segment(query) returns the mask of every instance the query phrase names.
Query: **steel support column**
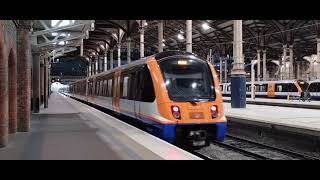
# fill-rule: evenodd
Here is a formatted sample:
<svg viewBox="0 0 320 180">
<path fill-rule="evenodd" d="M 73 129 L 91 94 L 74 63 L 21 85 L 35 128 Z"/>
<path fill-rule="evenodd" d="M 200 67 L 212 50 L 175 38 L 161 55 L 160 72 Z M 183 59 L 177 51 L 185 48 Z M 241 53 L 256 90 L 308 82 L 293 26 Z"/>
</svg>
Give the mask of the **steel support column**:
<svg viewBox="0 0 320 180">
<path fill-rule="evenodd" d="M 261 73 L 261 67 L 260 64 L 261 66 L 260 54 L 261 50 L 259 48 L 257 51 L 257 80 L 260 81 Z"/>
<path fill-rule="evenodd" d="M 158 23 L 158 52 L 163 52 L 163 22 L 161 19 Z"/>
<path fill-rule="evenodd" d="M 192 20 L 186 20 L 186 51 L 188 52 L 192 52 Z"/>
<path fill-rule="evenodd" d="M 127 64 L 131 63 L 131 39 L 129 36 L 127 39 Z"/>
<path fill-rule="evenodd" d="M 114 65 L 113 58 L 113 49 L 111 49 L 110 52 L 110 69 L 113 69 Z"/>
<path fill-rule="evenodd" d="M 242 31 L 242 20 L 234 20 L 233 23 L 234 36 L 233 49 L 233 57 L 234 61 L 233 65 L 231 81 L 231 107 L 234 108 L 245 108 L 246 106 L 246 78 L 244 68 L 243 50 Z"/>
<path fill-rule="evenodd" d="M 146 20 L 142 20 L 141 22 L 140 29 L 140 58 L 143 58 L 144 56 L 144 28 Z"/>
<path fill-rule="evenodd" d="M 267 81 L 267 71 L 266 56 L 266 50 L 263 50 L 263 58 L 262 56 L 263 64 L 263 81 Z"/>
<path fill-rule="evenodd" d="M 120 67 L 121 65 L 121 43 L 119 42 L 117 46 L 118 50 L 117 53 L 118 51 L 117 59 L 118 57 L 118 63 L 117 67 Z"/>
</svg>

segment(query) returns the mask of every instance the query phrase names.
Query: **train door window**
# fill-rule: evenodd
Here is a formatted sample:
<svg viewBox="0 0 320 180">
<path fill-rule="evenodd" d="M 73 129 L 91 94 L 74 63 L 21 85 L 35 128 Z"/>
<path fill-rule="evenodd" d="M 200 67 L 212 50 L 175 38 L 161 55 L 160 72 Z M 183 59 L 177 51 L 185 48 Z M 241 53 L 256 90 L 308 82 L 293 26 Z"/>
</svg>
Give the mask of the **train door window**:
<svg viewBox="0 0 320 180">
<path fill-rule="evenodd" d="M 223 85 L 220 85 L 220 90 L 223 91 Z"/>
<path fill-rule="evenodd" d="M 100 81 L 96 80 L 96 84 L 95 93 L 96 97 L 98 95 L 99 87 L 99 82 Z"/>
<path fill-rule="evenodd" d="M 131 100 L 137 100 L 136 98 L 138 97 L 138 93 L 137 93 L 139 88 L 138 83 L 139 78 L 138 77 L 139 72 L 137 69 L 135 70 L 134 71 L 130 73 L 130 81 L 128 86 L 129 88 L 128 95 L 128 99 Z"/>
<path fill-rule="evenodd" d="M 127 76 L 126 75 L 123 79 L 123 85 L 122 96 L 123 98 L 127 98 L 128 96 L 128 85 L 129 77 Z"/>
<path fill-rule="evenodd" d="M 246 85 L 246 91 L 249 92 L 251 91 L 251 85 Z"/>
<path fill-rule="evenodd" d="M 103 80 L 103 92 L 102 96 L 107 96 L 107 80 L 105 80 L 107 79 Z"/>
<path fill-rule="evenodd" d="M 278 85 L 276 86 L 277 88 L 276 87 L 277 92 L 282 92 L 282 85 Z"/>
<path fill-rule="evenodd" d="M 260 92 L 266 92 L 266 85 L 260 85 Z"/>
<path fill-rule="evenodd" d="M 227 87 L 227 91 L 231 91 L 231 85 L 228 85 Z"/>
<path fill-rule="evenodd" d="M 140 78 L 141 76 L 141 86 L 142 84 L 141 91 L 141 100 L 145 102 L 153 102 L 155 100 L 155 96 L 153 84 L 152 80 L 151 75 L 147 66 L 144 66 L 142 70 L 141 71 Z"/>
<path fill-rule="evenodd" d="M 108 97 L 111 97 L 112 95 L 112 84 L 113 80 L 111 79 L 109 79 L 108 82 Z"/>
<path fill-rule="evenodd" d="M 315 83 L 316 85 L 314 91 L 315 92 L 320 92 L 320 83 Z"/>
</svg>

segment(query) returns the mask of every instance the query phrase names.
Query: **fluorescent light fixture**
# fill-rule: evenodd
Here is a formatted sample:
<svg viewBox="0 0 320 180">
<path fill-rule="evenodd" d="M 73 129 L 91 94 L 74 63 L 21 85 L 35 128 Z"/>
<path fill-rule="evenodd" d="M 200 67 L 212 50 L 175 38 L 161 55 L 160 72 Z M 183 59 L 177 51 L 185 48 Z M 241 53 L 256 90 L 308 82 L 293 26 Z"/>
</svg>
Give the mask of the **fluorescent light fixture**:
<svg viewBox="0 0 320 180">
<path fill-rule="evenodd" d="M 165 43 L 162 43 L 163 48 L 165 45 Z"/>
<path fill-rule="evenodd" d="M 177 38 L 182 40 L 183 38 L 184 40 L 184 36 L 180 34 L 179 35 L 178 33 Z"/>
<path fill-rule="evenodd" d="M 207 23 L 203 23 L 202 26 L 203 29 L 206 30 L 210 29 L 210 27 Z"/>
<path fill-rule="evenodd" d="M 58 26 L 58 27 L 65 26 L 72 24 L 76 21 L 74 20 L 62 20 L 62 21 L 59 25 Z M 61 21 L 61 20 L 55 20 L 51 20 L 51 26 L 53 27 L 57 25 L 59 21 Z"/>
<path fill-rule="evenodd" d="M 65 43 L 66 42 L 62 41 L 57 44 L 61 45 L 65 45 Z"/>
</svg>

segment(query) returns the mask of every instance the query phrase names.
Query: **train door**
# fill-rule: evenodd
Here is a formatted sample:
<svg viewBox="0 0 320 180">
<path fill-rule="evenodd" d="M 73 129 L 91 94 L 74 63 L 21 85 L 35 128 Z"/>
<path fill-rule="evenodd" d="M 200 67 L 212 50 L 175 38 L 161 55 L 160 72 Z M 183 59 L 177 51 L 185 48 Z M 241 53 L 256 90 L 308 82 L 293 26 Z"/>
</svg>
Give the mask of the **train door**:
<svg viewBox="0 0 320 180">
<path fill-rule="evenodd" d="M 142 75 L 143 77 L 141 70 L 141 68 L 137 69 L 137 70 L 135 74 L 135 94 L 134 109 L 135 115 L 137 119 L 141 119 L 141 115 L 140 113 L 141 109 L 139 108 L 141 108 L 140 104 L 141 98 L 141 93 L 142 83 L 143 85 L 142 80 Z"/>
<path fill-rule="evenodd" d="M 269 84 L 268 82 L 268 86 L 267 95 L 269 97 L 275 97 L 275 83 L 274 82 L 270 82 Z"/>
<path fill-rule="evenodd" d="M 114 75 L 113 86 L 113 93 L 112 102 L 113 110 L 116 112 L 120 113 L 119 105 L 120 97 L 120 79 L 121 71 L 119 70 L 120 71 L 116 71 Z"/>
</svg>

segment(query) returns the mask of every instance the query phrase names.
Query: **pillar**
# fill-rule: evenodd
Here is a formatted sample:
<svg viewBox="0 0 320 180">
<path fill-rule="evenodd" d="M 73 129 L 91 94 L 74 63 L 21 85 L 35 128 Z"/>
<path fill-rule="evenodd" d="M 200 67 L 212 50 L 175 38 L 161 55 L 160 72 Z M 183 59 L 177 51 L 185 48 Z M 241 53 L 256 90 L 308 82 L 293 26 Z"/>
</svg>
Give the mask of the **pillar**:
<svg viewBox="0 0 320 180">
<path fill-rule="evenodd" d="M 188 52 L 192 52 L 192 20 L 186 20 L 186 51 Z"/>
<path fill-rule="evenodd" d="M 44 108 L 48 108 L 48 89 L 49 85 L 48 82 L 49 84 L 48 69 L 48 65 L 49 57 L 46 57 L 44 60 Z"/>
<path fill-rule="evenodd" d="M 163 52 L 163 22 L 161 19 L 158 23 L 158 52 Z"/>
<path fill-rule="evenodd" d="M 17 57 L 16 53 L 14 49 L 12 49 L 9 54 L 8 65 L 8 69 L 9 73 L 8 78 L 9 87 L 8 91 L 9 105 L 9 133 L 16 133 L 17 131 Z"/>
<path fill-rule="evenodd" d="M 223 73 L 222 75 L 222 69 L 223 71 L 222 67 L 223 63 L 222 65 L 222 57 L 219 56 L 219 69 L 220 67 L 219 72 L 220 75 L 219 78 L 221 84 L 223 79 L 222 78 Z"/>
<path fill-rule="evenodd" d="M 146 20 L 142 20 L 141 22 L 140 31 L 140 58 L 143 58 L 144 56 L 144 28 Z"/>
<path fill-rule="evenodd" d="M 127 64 L 131 63 L 131 39 L 129 36 L 127 39 Z"/>
<path fill-rule="evenodd" d="M 297 79 L 300 79 L 300 67 L 301 61 L 298 61 L 297 64 Z"/>
<path fill-rule="evenodd" d="M 231 79 L 231 107 L 234 108 L 245 108 L 246 106 L 246 78 L 244 68 L 243 50 L 242 39 L 242 20 L 234 20 L 233 23 L 234 38 L 233 45 L 233 58 L 234 60 Z"/>
<path fill-rule="evenodd" d="M 289 79 L 294 79 L 294 70 L 293 65 L 294 67 L 293 60 L 293 45 L 290 45 L 289 48 L 289 57 L 290 61 L 289 66 Z"/>
<path fill-rule="evenodd" d="M 81 37 L 80 44 L 80 56 L 83 56 L 83 39 Z"/>
<path fill-rule="evenodd" d="M 254 60 L 252 60 L 251 63 L 251 98 L 254 99 L 255 99 L 255 85 L 254 87 L 255 81 L 255 73 L 254 64 Z"/>
<path fill-rule="evenodd" d="M 0 147 L 5 147 L 8 143 L 8 123 L 9 119 L 8 108 L 8 99 L 9 101 L 8 94 L 8 58 L 4 48 L 4 40 L 3 36 L 4 36 L 2 29 L 0 29 Z"/>
<path fill-rule="evenodd" d="M 120 67 L 121 65 L 121 42 L 119 42 L 118 45 L 118 57 L 117 55 L 118 61 L 118 66 L 116 67 Z"/>
<path fill-rule="evenodd" d="M 95 58 L 95 66 L 94 64 L 95 73 L 93 74 L 98 74 L 98 62 L 99 60 L 97 55 Z"/>
<path fill-rule="evenodd" d="M 317 62 L 320 63 L 320 38 L 317 38 Z"/>
<path fill-rule="evenodd" d="M 261 70 L 260 64 L 261 64 L 260 58 L 260 54 L 261 50 L 257 50 L 257 80 L 260 81 L 261 74 L 260 70 Z"/>
<path fill-rule="evenodd" d="M 41 55 L 40 62 L 40 105 L 43 103 L 44 99 L 44 60 L 42 59 L 44 59 Z"/>
<path fill-rule="evenodd" d="M 267 81 L 267 71 L 266 56 L 266 49 L 264 49 L 263 52 L 263 59 L 262 57 L 263 63 L 263 81 Z"/>
<path fill-rule="evenodd" d="M 91 59 L 89 59 L 88 64 L 88 77 L 92 75 L 92 64 Z"/>
<path fill-rule="evenodd" d="M 225 69 L 224 71 L 225 75 L 225 81 L 227 84 L 228 76 L 228 58 L 225 58 L 225 67 L 224 65 Z"/>
<path fill-rule="evenodd" d="M 113 60 L 113 49 L 111 49 L 110 52 L 110 69 L 113 69 L 113 63 L 114 65 Z"/>
<path fill-rule="evenodd" d="M 33 62 L 33 78 L 32 82 L 33 86 L 33 112 L 35 113 L 39 113 L 40 109 L 40 54 L 38 50 L 34 50 L 34 48 L 32 52 Z"/>
<path fill-rule="evenodd" d="M 108 70 L 107 65 L 108 65 L 107 60 L 107 51 L 105 52 L 104 63 L 104 71 L 107 71 Z"/>
<path fill-rule="evenodd" d="M 287 50 L 286 52 L 287 48 L 287 45 L 285 45 L 287 44 L 283 45 L 283 57 L 281 61 L 280 62 L 280 72 L 279 70 L 280 74 L 280 79 L 282 80 L 284 79 L 285 71 L 286 68 L 285 65 L 287 54 Z"/>
<path fill-rule="evenodd" d="M 104 71 L 103 64 L 104 66 L 104 58 L 105 57 L 101 58 L 103 56 L 99 57 L 99 71 L 100 73 Z"/>
</svg>

